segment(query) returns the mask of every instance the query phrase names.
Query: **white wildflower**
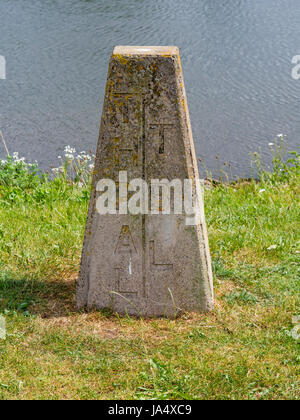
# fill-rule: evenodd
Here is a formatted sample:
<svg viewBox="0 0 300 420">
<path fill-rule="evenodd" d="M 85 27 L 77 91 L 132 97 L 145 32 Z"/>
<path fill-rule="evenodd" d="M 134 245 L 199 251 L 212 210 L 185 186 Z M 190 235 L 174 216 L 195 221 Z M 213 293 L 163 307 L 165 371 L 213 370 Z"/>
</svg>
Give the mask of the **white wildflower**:
<svg viewBox="0 0 300 420">
<path fill-rule="evenodd" d="M 19 158 L 19 154 L 18 152 L 14 152 L 13 155 L 13 159 L 14 163 L 25 163 L 25 157 Z"/>
<path fill-rule="evenodd" d="M 277 245 L 272 245 L 268 247 L 267 250 L 273 250 L 277 249 Z"/>
<path fill-rule="evenodd" d="M 65 153 L 65 157 L 70 160 L 73 160 L 74 158 L 73 154 L 67 153 Z"/>
<path fill-rule="evenodd" d="M 65 152 L 65 154 L 72 154 L 72 155 L 76 153 L 76 149 L 71 147 L 72 146 L 67 145 L 69 146 L 66 146 L 64 150 Z"/>
<path fill-rule="evenodd" d="M 268 144 L 270 147 L 274 146 L 274 143 L 270 143 L 272 142 L 268 143 Z"/>
<path fill-rule="evenodd" d="M 265 189 L 262 189 L 258 192 L 261 193 L 262 193 L 266 191 Z"/>
</svg>

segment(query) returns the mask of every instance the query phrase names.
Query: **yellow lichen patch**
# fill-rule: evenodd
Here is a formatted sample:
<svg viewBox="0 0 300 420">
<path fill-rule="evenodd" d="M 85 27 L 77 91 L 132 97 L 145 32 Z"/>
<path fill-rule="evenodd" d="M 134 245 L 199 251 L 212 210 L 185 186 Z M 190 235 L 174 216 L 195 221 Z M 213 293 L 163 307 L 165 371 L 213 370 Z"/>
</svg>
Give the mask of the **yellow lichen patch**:
<svg viewBox="0 0 300 420">
<path fill-rule="evenodd" d="M 134 165 L 138 166 L 138 155 L 135 153 L 133 153 L 133 161 Z"/>
<path fill-rule="evenodd" d="M 115 54 L 112 56 L 120 62 L 120 64 L 125 65 L 129 63 L 129 59 L 122 55 L 118 54 Z"/>
</svg>

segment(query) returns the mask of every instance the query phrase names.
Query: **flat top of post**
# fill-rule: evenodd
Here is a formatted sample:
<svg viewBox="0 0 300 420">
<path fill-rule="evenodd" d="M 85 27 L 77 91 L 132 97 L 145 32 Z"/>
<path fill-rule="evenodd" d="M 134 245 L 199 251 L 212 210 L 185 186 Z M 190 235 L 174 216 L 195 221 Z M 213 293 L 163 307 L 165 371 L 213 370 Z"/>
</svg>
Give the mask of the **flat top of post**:
<svg viewBox="0 0 300 420">
<path fill-rule="evenodd" d="M 180 53 L 178 47 L 174 46 L 116 46 L 113 51 L 113 55 L 117 55 L 132 56 L 141 55 L 148 56 L 146 55 L 153 56 L 176 56 Z"/>
</svg>

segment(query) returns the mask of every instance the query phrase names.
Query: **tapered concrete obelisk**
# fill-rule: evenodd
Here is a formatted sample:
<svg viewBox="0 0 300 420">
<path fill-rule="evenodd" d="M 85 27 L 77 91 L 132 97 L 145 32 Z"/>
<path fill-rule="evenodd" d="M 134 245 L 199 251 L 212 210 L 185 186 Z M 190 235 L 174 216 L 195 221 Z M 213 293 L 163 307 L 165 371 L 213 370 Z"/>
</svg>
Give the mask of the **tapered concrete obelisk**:
<svg viewBox="0 0 300 420">
<path fill-rule="evenodd" d="M 100 215 L 96 208 L 100 193 L 97 186 L 100 179 L 110 179 L 119 182 L 119 171 L 127 171 L 128 182 L 137 177 L 150 184 L 152 179 L 181 180 L 190 179 L 194 181 L 199 178 L 179 54 L 178 47 L 115 47 L 110 61 L 92 187 L 77 293 L 77 306 L 89 308 L 109 308 L 121 314 L 152 316 L 175 316 L 182 311 L 210 311 L 213 307 L 213 286 L 210 255 L 202 199 L 200 194 L 200 218 L 197 225 L 187 225 L 186 214 L 114 214 Z"/>
</svg>

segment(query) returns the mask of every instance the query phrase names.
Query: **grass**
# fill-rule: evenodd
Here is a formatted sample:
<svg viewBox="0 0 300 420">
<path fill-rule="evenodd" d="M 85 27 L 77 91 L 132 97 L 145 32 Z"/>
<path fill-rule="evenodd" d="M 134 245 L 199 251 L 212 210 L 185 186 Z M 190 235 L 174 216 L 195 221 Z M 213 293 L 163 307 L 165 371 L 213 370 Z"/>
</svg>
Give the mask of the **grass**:
<svg viewBox="0 0 300 420">
<path fill-rule="evenodd" d="M 282 399 L 300 399 L 300 360 L 299 343 L 291 335 L 293 317 L 300 314 L 300 174 L 299 155 L 295 155 L 284 170 L 284 163 L 275 165 L 272 172 L 261 171 L 260 176 L 261 182 L 251 181 L 217 185 L 205 192 L 206 211 L 215 281 L 216 303 L 214 312 L 209 314 L 187 314 L 176 320 L 156 319 L 136 319 L 103 312 L 82 313 L 74 310 L 74 300 L 88 201 L 88 180 L 80 176 L 75 183 L 67 180 L 68 167 L 62 165 L 61 176 L 52 180 L 45 176 L 39 176 L 36 168 L 30 169 L 16 157 L 1 164 L 0 173 L 0 314 L 6 318 L 7 338 L 0 341 L 0 399 Z"/>
</svg>

